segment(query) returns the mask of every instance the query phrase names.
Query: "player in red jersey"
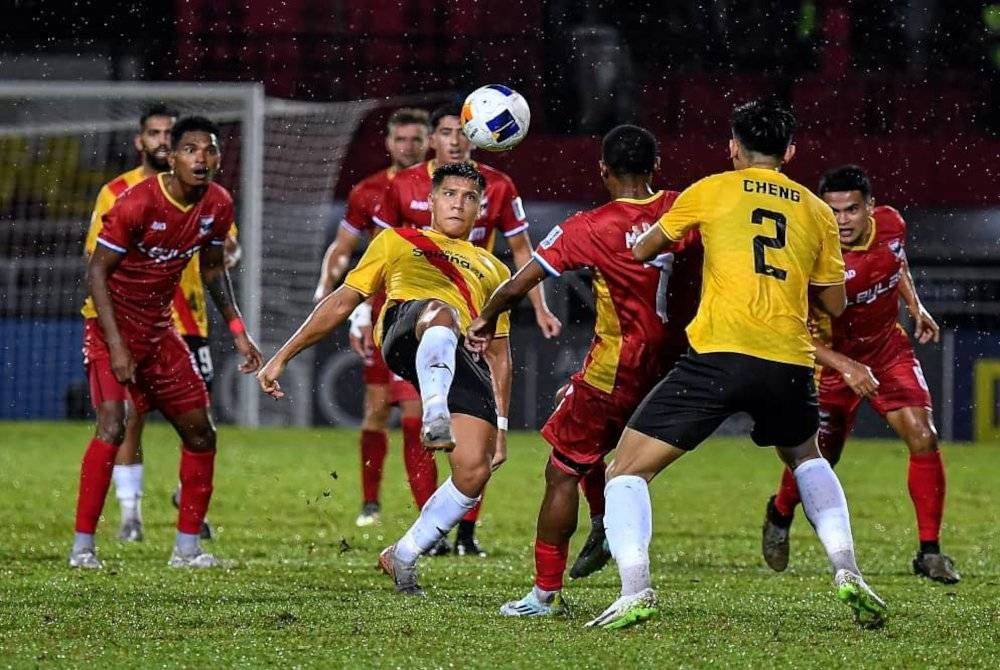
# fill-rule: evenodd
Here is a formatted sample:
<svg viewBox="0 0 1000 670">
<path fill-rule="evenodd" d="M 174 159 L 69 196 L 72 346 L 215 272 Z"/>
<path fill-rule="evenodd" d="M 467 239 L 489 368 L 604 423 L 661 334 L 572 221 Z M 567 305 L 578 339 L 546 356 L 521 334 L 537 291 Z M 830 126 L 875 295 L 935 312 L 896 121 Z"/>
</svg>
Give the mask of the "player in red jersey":
<svg viewBox="0 0 1000 670">
<path fill-rule="evenodd" d="M 691 234 L 673 251 L 645 264 L 634 261 L 630 249 L 636 238 L 669 210 L 678 193 L 669 191 L 653 192 L 650 185 L 659 161 L 656 139 L 645 129 L 627 125 L 612 129 L 603 140 L 600 174 L 613 200 L 601 207 L 574 215 L 551 231 L 535 251 L 532 261 L 498 289 L 469 329 L 469 342 L 483 347 L 495 325 L 496 318 L 548 275 L 559 276 L 563 271 L 584 268 L 592 269 L 596 310 L 595 336 L 582 370 L 573 375 L 563 398 L 540 432 L 553 447 L 545 472 L 546 490 L 538 517 L 535 546 L 535 586 L 524 598 L 505 604 L 500 611 L 505 616 L 539 616 L 565 613 L 565 605 L 560 595 L 567 561 L 568 543 L 576 527 L 578 498 L 577 483 L 595 467 L 603 479 L 605 455 L 614 449 L 629 417 L 652 387 L 660 380 L 688 347 L 684 328 L 696 312 L 701 281 L 701 246 L 697 231 Z"/>
<path fill-rule="evenodd" d="M 250 374 L 261 366 L 261 355 L 243 325 L 224 263 L 224 245 L 235 216 L 231 194 L 212 181 L 219 166 L 218 128 L 206 118 L 189 117 L 176 122 L 171 131 L 170 171 L 142 181 L 121 195 L 107 214 L 88 266 L 89 302 L 97 316 L 86 320 L 83 349 L 97 421 L 96 433 L 83 457 L 76 514 L 76 535 L 69 559 L 70 567 L 98 569 L 103 567 L 96 555 L 94 537 L 111 479 L 115 455 L 125 436 L 126 400 L 130 397 L 138 413 L 157 408 L 172 423 L 182 440 L 180 467 L 181 492 L 176 542 L 169 564 L 173 567 L 216 567 L 220 561 L 200 548 L 199 535 L 212 493 L 216 434 L 208 408 L 208 392 L 191 353 L 172 325 L 170 307 L 182 273 L 190 258 L 200 251 L 200 268 L 204 283 L 234 336 L 236 348 L 246 359 L 239 369 Z"/>
<path fill-rule="evenodd" d="M 365 400 L 360 439 L 362 470 L 362 508 L 355 525 L 362 527 L 377 523 L 380 518 L 379 492 L 388 445 L 387 429 L 391 405 L 398 404 L 401 412 L 404 462 L 412 494 L 418 508 L 422 508 L 437 487 L 437 470 L 433 455 L 422 447 L 420 435 L 422 413 L 419 394 L 413 386 L 390 371 L 372 337 L 372 324 L 377 320 L 385 296 L 379 295 L 370 302 L 362 303 L 352 316 L 350 341 L 353 349 L 362 356 L 364 363 Z M 347 270 L 352 255 L 362 238 L 372 239 L 382 228 L 374 223 L 373 217 L 389 184 L 399 172 L 424 160 L 428 146 L 428 115 L 424 110 L 403 108 L 395 111 L 388 120 L 385 146 L 392 161 L 390 167 L 366 177 L 350 190 L 344 216 L 335 239 L 327 249 L 314 299 L 318 302 L 331 292 Z"/>
<path fill-rule="evenodd" d="M 945 497 L 945 474 L 938 446 L 929 391 L 909 338 L 897 321 L 901 297 L 915 322 L 915 338 L 922 344 L 939 339 L 939 328 L 918 298 L 905 256 L 906 224 L 895 208 L 874 205 L 869 178 L 860 167 L 848 165 L 829 171 L 820 182 L 819 193 L 832 208 L 837 220 L 846 269 L 847 309 L 829 324 L 829 341 L 823 341 L 821 324 L 816 357 L 822 368 L 819 386 L 820 428 L 818 439 L 820 451 L 833 466 L 838 462 L 862 399 L 867 400 L 909 447 L 908 487 L 916 513 L 920 547 L 912 565 L 915 573 L 946 584 L 956 583 L 961 579 L 950 558 L 940 552 L 939 536 Z M 786 468 L 777 494 L 768 501 L 762 544 L 765 560 L 772 569 L 783 571 L 788 563 L 790 526 L 794 509 L 800 500 L 795 479 Z"/>
<path fill-rule="evenodd" d="M 431 188 L 431 176 L 437 167 L 450 163 L 471 162 L 472 145 L 462 130 L 460 121 L 461 105 L 457 102 L 444 105 L 433 111 L 430 118 L 430 145 L 434 152 L 434 159 L 416 165 L 400 172 L 388 187 L 374 221 L 384 227 L 408 226 L 427 229 L 431 224 L 428 198 Z M 472 243 L 492 253 L 498 232 L 504 236 L 511 250 L 516 268 L 522 267 L 531 260 L 532 250 L 527 218 L 515 185 L 505 173 L 480 163 L 473 163 L 487 180 L 487 187 L 481 203 L 480 212 L 469 238 Z M 466 556 L 486 556 L 475 536 L 475 528 L 481 507 L 481 500 L 458 525 L 455 547 L 456 554 Z M 558 336 L 562 324 L 547 308 L 541 288 L 537 286 L 529 294 L 539 327 L 546 338 Z"/>
</svg>

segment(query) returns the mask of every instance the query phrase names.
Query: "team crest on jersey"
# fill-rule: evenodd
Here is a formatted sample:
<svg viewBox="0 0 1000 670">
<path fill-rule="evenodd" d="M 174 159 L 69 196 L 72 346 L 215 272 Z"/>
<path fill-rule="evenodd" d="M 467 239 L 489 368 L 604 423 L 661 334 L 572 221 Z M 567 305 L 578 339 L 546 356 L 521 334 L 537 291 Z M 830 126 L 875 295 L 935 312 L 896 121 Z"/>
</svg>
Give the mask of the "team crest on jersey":
<svg viewBox="0 0 1000 670">
<path fill-rule="evenodd" d="M 199 228 L 201 236 L 207 235 L 211 230 L 212 226 L 214 222 L 214 216 L 203 216 L 199 217 Z"/>
<path fill-rule="evenodd" d="M 470 232 L 469 241 L 473 242 L 477 242 L 485 239 L 487 231 L 485 227 L 474 227 Z"/>
<path fill-rule="evenodd" d="M 541 242 L 539 246 L 543 249 L 549 249 L 563 233 L 563 229 L 558 225 L 553 228 Z"/>
<path fill-rule="evenodd" d="M 410 209 L 421 211 L 427 211 L 431 208 L 427 200 L 417 200 L 415 199 L 410 201 Z"/>
<path fill-rule="evenodd" d="M 888 246 L 889 250 L 900 260 L 903 260 L 905 256 L 905 253 L 900 239 L 894 239 L 889 241 Z"/>
<path fill-rule="evenodd" d="M 167 228 L 167 223 L 160 221 L 154 221 L 151 226 L 151 230 L 156 231 L 165 231 Z"/>
</svg>

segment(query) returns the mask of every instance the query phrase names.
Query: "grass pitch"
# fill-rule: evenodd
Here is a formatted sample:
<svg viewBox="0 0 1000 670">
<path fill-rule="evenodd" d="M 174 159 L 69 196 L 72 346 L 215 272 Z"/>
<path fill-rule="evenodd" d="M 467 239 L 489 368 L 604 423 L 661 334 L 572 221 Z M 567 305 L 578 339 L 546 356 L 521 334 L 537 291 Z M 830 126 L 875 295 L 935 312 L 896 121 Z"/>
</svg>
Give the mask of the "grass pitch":
<svg viewBox="0 0 1000 670">
<path fill-rule="evenodd" d="M 662 606 L 661 619 L 620 633 L 585 630 L 581 626 L 617 597 L 617 577 L 613 565 L 587 580 L 569 582 L 565 593 L 576 613 L 570 620 L 509 620 L 498 616 L 499 605 L 528 591 L 533 571 L 532 540 L 547 451 L 536 434 L 512 434 L 509 460 L 488 489 L 479 532 L 490 557 L 423 560 L 422 580 L 430 595 L 425 601 L 395 597 L 388 579 L 374 570 L 377 552 L 404 532 L 416 513 L 404 481 L 398 433 L 392 436 L 383 492 L 383 524 L 362 531 L 352 523 L 360 505 L 357 434 L 351 430 L 221 429 L 215 496 L 210 515 L 218 534 L 210 549 L 235 566 L 223 571 L 178 571 L 167 568 L 176 514 L 167 500 L 177 478 L 177 439 L 164 424 L 149 426 L 146 438 L 145 543 L 116 542 L 117 504 L 111 497 L 97 542 L 107 569 L 97 574 L 67 569 L 80 456 L 91 432 L 90 425 L 5 423 L 0 438 L 0 666 L 180 667 L 595 667 L 996 667 L 1000 638 L 1000 511 L 996 489 L 1000 468 L 1000 445 L 946 446 L 949 494 L 943 540 L 965 580 L 950 588 L 913 577 L 910 566 L 916 543 L 912 508 L 906 490 L 906 457 L 901 443 L 852 441 L 838 469 L 850 503 L 859 559 L 869 581 L 889 603 L 892 618 L 882 631 L 860 631 L 834 596 L 825 556 L 800 512 L 793 529 L 792 565 L 783 575 L 769 572 L 758 554 L 763 505 L 778 481 L 779 466 L 774 454 L 739 440 L 711 440 L 651 485 L 654 508 L 653 571 Z M 570 549 L 572 561 L 589 528 L 581 508 L 581 526 Z"/>
</svg>

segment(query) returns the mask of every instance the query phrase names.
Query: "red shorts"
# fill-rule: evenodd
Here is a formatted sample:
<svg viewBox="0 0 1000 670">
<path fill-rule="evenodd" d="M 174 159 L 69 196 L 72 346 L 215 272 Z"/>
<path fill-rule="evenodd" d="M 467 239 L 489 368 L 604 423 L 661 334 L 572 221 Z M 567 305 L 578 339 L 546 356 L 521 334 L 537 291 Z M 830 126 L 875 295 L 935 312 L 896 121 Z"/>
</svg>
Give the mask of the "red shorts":
<svg viewBox="0 0 1000 670">
<path fill-rule="evenodd" d="M 390 403 L 395 404 L 406 401 L 420 400 L 420 395 L 414 386 L 391 371 L 384 360 L 380 348 L 376 346 L 371 361 L 364 362 L 363 380 L 366 385 L 389 385 L 389 397 Z"/>
<path fill-rule="evenodd" d="M 878 391 L 868 402 L 875 411 L 884 416 L 889 412 L 906 407 L 921 407 L 930 410 L 932 406 L 929 390 L 920 365 L 907 338 L 904 334 L 897 342 L 901 346 L 895 349 L 895 356 L 886 360 L 858 360 L 870 367 L 879 384 Z M 862 399 L 850 389 L 840 374 L 833 370 L 823 369 L 819 385 L 820 431 L 821 439 L 843 444 L 854 425 L 856 415 Z"/>
<path fill-rule="evenodd" d="M 629 419 L 642 399 L 619 393 L 607 394 L 587 384 L 577 373 L 571 380 L 561 401 L 542 428 L 541 434 L 553 447 L 551 461 L 554 466 L 572 476 L 583 476 L 596 463 L 616 447 Z"/>
<path fill-rule="evenodd" d="M 96 409 L 101 402 L 123 402 L 130 398 L 138 412 L 144 414 L 154 408 L 159 410 L 168 418 L 177 417 L 189 411 L 208 406 L 209 400 L 207 389 L 193 356 L 182 338 L 173 328 L 169 328 L 162 337 L 155 339 L 130 338 L 123 333 L 127 345 L 136 363 L 135 382 L 123 384 L 116 379 L 111 367 L 110 356 L 103 333 L 96 319 L 87 319 L 85 323 L 83 354 L 89 380 L 92 404 Z"/>
</svg>

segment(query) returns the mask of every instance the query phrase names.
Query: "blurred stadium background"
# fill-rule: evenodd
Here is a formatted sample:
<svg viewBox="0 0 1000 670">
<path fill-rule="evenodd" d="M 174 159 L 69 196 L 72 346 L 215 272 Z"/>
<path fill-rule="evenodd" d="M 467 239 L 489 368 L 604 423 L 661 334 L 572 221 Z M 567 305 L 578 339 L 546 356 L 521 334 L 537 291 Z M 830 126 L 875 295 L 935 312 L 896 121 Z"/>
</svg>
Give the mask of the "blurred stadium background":
<svg viewBox="0 0 1000 670">
<path fill-rule="evenodd" d="M 938 426 L 944 440 L 1000 439 L 1000 211 L 1000 3 L 932 0 L 850 2 L 843 0 L 612 2 L 569 0 L 459 3 L 442 0 L 289 0 L 279 3 L 238 0 L 178 0 L 172 3 L 50 2 L 23 0 L 8 4 L 0 34 L 0 325 L 0 418 L 81 418 L 90 410 L 80 356 L 84 234 L 98 188 L 135 163 L 130 140 L 142 104 L 162 99 L 213 116 L 225 125 L 223 182 L 240 202 L 241 237 L 247 254 L 237 275 L 249 321 L 269 354 L 308 311 L 322 253 L 339 220 L 344 198 L 352 184 L 388 162 L 379 141 L 387 114 L 402 103 L 431 107 L 485 83 L 502 82 L 519 90 L 533 107 L 532 131 L 513 153 L 476 157 L 511 174 L 522 193 L 535 241 L 568 214 L 606 199 L 596 169 L 600 135 L 618 123 L 635 122 L 651 128 L 662 143 L 663 167 L 658 186 L 679 190 L 701 176 L 726 169 L 727 113 L 736 101 L 769 92 L 789 100 L 800 122 L 799 153 L 787 172 L 811 187 L 827 167 L 858 162 L 871 173 L 877 201 L 899 207 L 910 224 L 909 258 L 922 299 L 944 328 L 943 343 L 918 349 L 934 398 Z M 298 365 L 290 404 L 261 405 L 250 382 L 237 380 L 226 337 L 217 342 L 217 414 L 224 422 L 352 425 L 360 417 L 360 366 L 339 335 Z M 547 283 L 551 305 L 569 327 L 558 343 L 541 340 L 528 309 L 516 315 L 513 424 L 533 428 L 545 420 L 554 390 L 578 366 L 591 334 L 590 286 L 584 276 Z M 889 435 L 870 412 L 859 419 L 859 436 Z"/>
</svg>

